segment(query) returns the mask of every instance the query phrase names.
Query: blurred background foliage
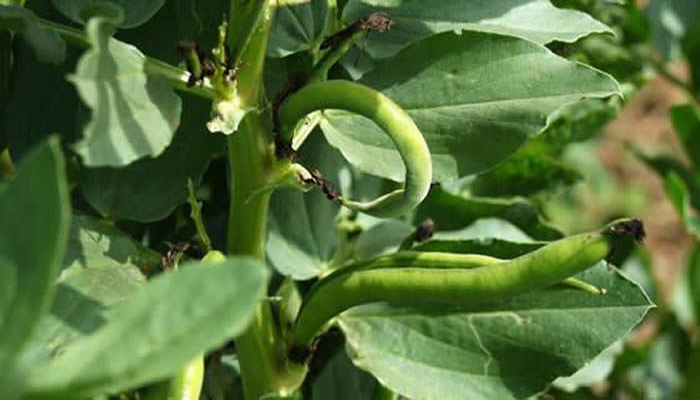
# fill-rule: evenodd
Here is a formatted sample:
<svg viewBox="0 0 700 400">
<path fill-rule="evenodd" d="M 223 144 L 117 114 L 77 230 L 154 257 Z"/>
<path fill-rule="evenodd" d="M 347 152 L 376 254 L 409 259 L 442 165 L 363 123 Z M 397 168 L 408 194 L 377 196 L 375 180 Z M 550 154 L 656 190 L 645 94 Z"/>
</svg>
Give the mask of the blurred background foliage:
<svg viewBox="0 0 700 400">
<path fill-rule="evenodd" d="M 700 107 L 700 2 L 696 0 L 617 1 L 613 0 L 554 0 L 556 6 L 585 11 L 613 28 L 615 35 L 595 35 L 571 44 L 549 44 L 551 50 L 567 58 L 587 63 L 610 73 L 620 82 L 625 98 L 591 99 L 566 107 L 550 119 L 549 127 L 536 139 L 491 171 L 462 184 L 462 189 L 476 195 L 508 195 L 528 197 L 551 223 L 568 234 L 586 230 L 623 215 L 634 215 L 643 219 L 647 229 L 647 244 L 628 257 L 622 269 L 645 287 L 658 306 L 624 342 L 614 345 L 574 376 L 556 381 L 554 387 L 540 399 L 585 400 L 693 400 L 700 399 L 700 247 Z"/>
</svg>

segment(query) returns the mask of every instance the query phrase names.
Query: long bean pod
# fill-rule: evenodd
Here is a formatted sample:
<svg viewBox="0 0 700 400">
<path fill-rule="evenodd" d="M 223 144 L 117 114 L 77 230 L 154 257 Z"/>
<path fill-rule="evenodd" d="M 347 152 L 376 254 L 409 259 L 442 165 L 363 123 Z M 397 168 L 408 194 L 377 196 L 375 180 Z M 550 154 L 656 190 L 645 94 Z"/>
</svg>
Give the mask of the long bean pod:
<svg viewBox="0 0 700 400">
<path fill-rule="evenodd" d="M 400 215 L 411 210 L 425 198 L 430 187 L 432 176 L 432 165 L 428 147 L 421 133 L 409 115 L 393 101 L 379 92 L 361 84 L 340 80 L 332 80 L 312 83 L 305 86 L 290 96 L 279 109 L 280 139 L 286 143 L 291 143 L 297 123 L 308 114 L 318 110 L 337 109 L 352 112 L 371 119 L 390 137 L 397 149 L 405 165 L 405 187 L 386 194 L 368 202 L 359 202 L 340 197 L 341 203 L 349 208 L 364 212 L 379 217 L 390 217 Z"/>
<path fill-rule="evenodd" d="M 610 252 L 616 237 L 630 234 L 638 237 L 641 226 L 637 220 L 622 220 L 600 231 L 571 236 L 551 243 L 537 250 L 511 260 L 473 268 L 454 268 L 455 263 L 459 264 L 458 254 L 442 253 L 423 253 L 413 258 L 401 257 L 393 264 L 388 256 L 379 262 L 383 267 L 372 268 L 365 265 L 350 271 L 339 270 L 318 282 L 307 295 L 297 318 L 292 346 L 307 346 L 327 321 L 352 306 L 382 301 L 394 305 L 467 305 L 483 300 L 515 295 L 557 284 L 603 260 Z"/>
</svg>

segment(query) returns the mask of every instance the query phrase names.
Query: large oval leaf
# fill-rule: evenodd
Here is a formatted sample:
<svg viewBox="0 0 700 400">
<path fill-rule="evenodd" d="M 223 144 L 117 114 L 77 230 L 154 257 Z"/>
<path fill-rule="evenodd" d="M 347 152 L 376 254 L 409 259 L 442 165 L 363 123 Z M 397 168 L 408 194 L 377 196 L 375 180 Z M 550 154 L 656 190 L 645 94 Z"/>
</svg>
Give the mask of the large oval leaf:
<svg viewBox="0 0 700 400">
<path fill-rule="evenodd" d="M 4 371 L 12 369 L 13 359 L 20 351 L 34 329 L 41 316 L 50 303 L 54 278 L 60 269 L 60 263 L 64 253 L 68 234 L 70 214 L 69 209 L 70 204 L 63 159 L 57 138 L 53 137 L 41 144 L 25 157 L 14 178 L 0 184 L 0 219 L 2 226 L 0 230 L 0 261 L 2 272 L 0 282 L 0 353 L 0 368 Z"/>
<path fill-rule="evenodd" d="M 92 333 L 104 325 L 111 316 L 113 307 L 137 292 L 147 280 L 141 270 L 150 270 L 159 263 L 160 255 L 144 247 L 109 224 L 98 221 L 83 215 L 73 215 L 67 248 L 63 263 L 63 271 L 56 282 L 56 291 L 50 312 L 42 318 L 38 329 L 23 356 L 26 364 L 35 365 L 47 361 L 61 353 L 72 343 Z"/>
<path fill-rule="evenodd" d="M 7 103 L 0 111 L 0 129 L 4 130 L 13 159 L 20 160 L 36 145 L 51 134 L 59 134 L 64 142 L 72 142 L 79 137 L 80 127 L 79 109 L 81 105 L 77 91 L 65 78 L 77 57 L 74 51 L 69 51 L 68 61 L 59 67 L 37 62 L 32 51 L 26 43 L 19 41 L 13 44 L 13 66 Z M 41 90 L 49 86 L 52 90 Z"/>
<path fill-rule="evenodd" d="M 126 219 L 140 221 L 153 221 L 165 218 L 180 204 L 186 200 L 186 186 L 188 178 L 198 185 L 211 159 L 224 148 L 223 138 L 219 135 L 212 135 L 207 132 L 205 125 L 209 115 L 210 106 L 204 100 L 185 98 L 182 122 L 172 142 L 163 153 L 154 158 L 143 159 L 121 168 L 105 167 L 84 169 L 81 173 L 80 180 L 81 188 L 87 201 L 101 214 L 116 219 Z"/>
<path fill-rule="evenodd" d="M 533 239 L 540 240 L 554 240 L 563 236 L 560 232 L 545 222 L 534 207 L 526 199 L 470 198 L 465 197 L 440 189 L 435 189 L 430 192 L 426 199 L 419 207 L 416 212 L 415 221 L 419 222 L 432 217 L 437 229 L 443 231 L 459 230 L 467 227 L 479 219 L 490 218 L 496 218 L 507 221 L 521 230 Z"/>
<path fill-rule="evenodd" d="M 517 38 L 477 32 L 450 33 L 437 35 L 413 44 L 394 57 L 379 64 L 377 68 L 362 77 L 360 82 L 379 90 L 404 108 L 414 120 L 425 137 L 432 155 L 434 180 L 439 181 L 454 179 L 489 169 L 517 149 L 528 138 L 537 134 L 546 126 L 548 115 L 562 106 L 585 97 L 602 97 L 620 93 L 618 85 L 612 77 L 594 69 L 560 58 L 542 46 Z M 322 127 L 327 138 L 352 163 L 367 172 L 397 181 L 403 181 L 404 167 L 391 141 L 369 119 L 338 111 L 328 111 Z"/>
<path fill-rule="evenodd" d="M 81 11 L 94 6 L 99 6 L 99 3 L 110 2 L 121 7 L 124 13 L 123 21 L 120 23 L 120 27 L 126 28 L 133 27 L 143 24 L 151 18 L 165 2 L 165 0 L 140 0 L 136 1 L 130 0 L 52 0 L 51 3 L 67 17 L 75 22 L 82 23 L 86 23 L 85 15 Z"/>
<path fill-rule="evenodd" d="M 37 17 L 31 10 L 16 6 L 8 6 L 0 5 L 0 28 L 8 28 L 12 30 L 23 37 L 32 48 L 38 60 L 49 63 L 56 64 L 60 64 L 65 60 L 66 44 L 56 32 L 48 30 L 41 26 Z"/>
<path fill-rule="evenodd" d="M 257 303 L 263 298 L 268 274 L 264 266 L 249 258 L 230 258 L 226 262 L 213 264 L 197 263 L 182 266 L 176 272 L 164 274 L 150 281 L 138 293 L 119 305 L 110 321 L 93 334 L 69 347 L 65 352 L 50 363 L 34 369 L 29 377 L 29 393 L 34 396 L 65 395 L 86 396 L 120 391 L 170 376 L 196 356 L 221 344 L 244 330 L 252 318 Z"/>
<path fill-rule="evenodd" d="M 84 130 L 84 138 L 75 144 L 75 149 L 82 157 L 85 164 L 91 166 L 120 166 L 128 164 L 144 156 L 158 156 L 169 144 L 180 122 L 181 101 L 167 82 L 161 79 L 147 76 L 144 71 L 145 57 L 137 48 L 110 38 L 113 21 L 99 16 L 91 19 L 86 28 L 89 39 L 93 47 L 85 53 L 78 63 L 77 72 L 68 78 L 75 84 L 82 99 L 92 110 L 91 119 Z"/>
<path fill-rule="evenodd" d="M 302 280 L 317 277 L 330 260 L 336 247 L 335 218 L 340 206 L 335 202 L 330 201 L 319 191 L 304 193 L 297 190 L 287 189 L 275 191 L 271 197 L 268 224 L 267 247 L 266 245 L 267 256 L 273 266 L 284 275 Z M 332 148 L 324 143 L 321 133 L 315 130 L 303 145 L 301 155 L 306 165 L 321 170 L 327 179 L 337 182 L 342 166 L 342 157 Z"/>
<path fill-rule="evenodd" d="M 469 393 L 470 398 L 481 400 L 509 400 L 524 399 L 543 390 L 556 377 L 569 375 L 628 332 L 640 321 L 652 304 L 639 287 L 602 263 L 596 267 L 579 275 L 581 279 L 607 289 L 608 295 L 598 296 L 567 288 L 541 291 L 482 304 L 472 310 L 422 310 L 379 305 L 356 308 L 341 315 L 338 321 L 348 340 L 348 351 L 355 364 L 377 376 L 383 384 L 414 400 L 439 400 L 464 399 L 464 394 Z"/>
<path fill-rule="evenodd" d="M 350 0 L 343 10 L 343 20 L 349 24 L 373 12 L 381 11 L 390 14 L 394 22 L 391 30 L 380 35 L 372 35 L 367 43 L 367 51 L 376 59 L 391 57 L 403 47 L 414 41 L 422 39 L 437 33 L 454 30 L 468 30 L 498 33 L 521 37 L 539 43 L 544 44 L 554 41 L 573 42 L 582 37 L 597 32 L 612 32 L 608 27 L 582 12 L 555 8 L 548 0 L 439 0 L 435 1 L 413 0 Z"/>
<path fill-rule="evenodd" d="M 275 13 L 267 46 L 267 55 L 273 57 L 284 57 L 299 51 L 308 50 L 319 44 L 326 32 L 329 18 L 328 0 L 312 0 L 310 1 L 280 1 Z"/>
</svg>

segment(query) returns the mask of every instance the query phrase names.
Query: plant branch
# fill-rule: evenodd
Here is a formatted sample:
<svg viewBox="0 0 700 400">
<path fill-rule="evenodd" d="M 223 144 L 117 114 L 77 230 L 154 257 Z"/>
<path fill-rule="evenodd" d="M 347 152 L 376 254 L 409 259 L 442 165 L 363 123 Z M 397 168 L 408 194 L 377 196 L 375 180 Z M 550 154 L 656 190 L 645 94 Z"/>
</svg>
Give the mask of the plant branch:
<svg viewBox="0 0 700 400">
<path fill-rule="evenodd" d="M 188 178 L 187 186 L 188 196 L 188 201 L 191 209 L 190 212 L 190 216 L 195 226 L 197 234 L 197 238 L 204 251 L 208 253 L 212 250 L 212 246 L 210 238 L 206 230 L 201 214 L 202 204 L 197 200 L 194 187 L 192 180 Z"/>
<path fill-rule="evenodd" d="M 207 82 L 200 85 L 189 86 L 188 84 L 190 73 L 156 58 L 145 56 L 144 66 L 144 70 L 147 74 L 165 79 L 176 89 L 185 92 L 196 95 L 200 97 L 211 99 L 215 98 L 215 93 L 212 87 Z M 45 28 L 53 31 L 57 33 L 67 42 L 77 47 L 86 48 L 90 48 L 91 44 L 84 32 L 78 29 L 43 19 L 39 19 L 40 24 Z"/>
</svg>

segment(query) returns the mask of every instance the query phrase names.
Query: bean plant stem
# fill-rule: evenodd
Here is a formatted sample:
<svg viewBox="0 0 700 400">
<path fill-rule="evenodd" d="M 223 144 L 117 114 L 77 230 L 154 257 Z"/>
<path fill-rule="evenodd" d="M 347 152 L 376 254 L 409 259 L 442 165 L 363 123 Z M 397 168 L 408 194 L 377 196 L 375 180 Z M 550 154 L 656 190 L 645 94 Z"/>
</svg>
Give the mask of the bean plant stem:
<svg viewBox="0 0 700 400">
<path fill-rule="evenodd" d="M 230 208 L 227 238 L 227 250 L 231 254 L 252 256 L 264 263 L 266 224 L 270 193 L 259 194 L 259 189 L 267 184 L 267 171 L 273 161 L 270 145 L 271 137 L 262 117 L 267 114 L 252 112 L 243 119 L 238 130 L 228 138 L 228 155 L 230 170 Z M 257 307 L 253 321 L 247 330 L 235 340 L 246 400 L 256 400 L 265 394 L 279 392 L 286 384 L 283 370 L 285 345 L 274 322 L 270 303 L 264 300 Z M 262 10 L 240 0 L 231 0 L 229 27 L 243 26 L 253 23 L 252 29 L 239 32 L 251 36 L 244 38 L 228 35 L 229 47 L 235 51 L 234 57 L 245 64 L 238 76 L 238 90 L 243 106 L 255 106 L 262 110 L 260 94 L 262 87 L 262 76 L 267 39 L 270 27 L 272 3 L 266 0 Z"/>
</svg>

